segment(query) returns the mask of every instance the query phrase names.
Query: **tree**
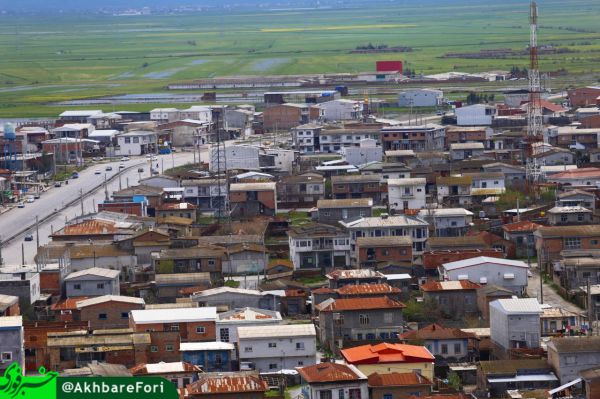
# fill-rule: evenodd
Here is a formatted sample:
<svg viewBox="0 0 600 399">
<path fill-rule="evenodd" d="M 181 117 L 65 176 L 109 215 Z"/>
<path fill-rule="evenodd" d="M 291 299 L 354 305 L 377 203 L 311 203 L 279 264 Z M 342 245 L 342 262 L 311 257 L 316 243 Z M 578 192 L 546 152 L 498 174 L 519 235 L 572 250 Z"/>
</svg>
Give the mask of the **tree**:
<svg viewBox="0 0 600 399">
<path fill-rule="evenodd" d="M 500 195 L 496 205 L 497 210 L 504 211 L 508 209 L 512 209 L 517 207 L 517 199 L 520 207 L 524 206 L 526 201 L 524 194 L 519 191 L 507 189 L 504 193 Z"/>
<path fill-rule="evenodd" d="M 461 381 L 459 375 L 454 371 L 450 371 L 447 376 L 448 384 L 450 386 L 454 389 L 458 391 L 460 390 L 461 385 Z"/>
<path fill-rule="evenodd" d="M 418 302 L 414 299 L 412 299 L 406 303 L 406 306 L 403 310 L 403 316 L 407 322 L 434 322 L 438 320 L 442 316 L 440 311 L 436 302 L 431 300 L 427 300 L 422 302 Z"/>
</svg>

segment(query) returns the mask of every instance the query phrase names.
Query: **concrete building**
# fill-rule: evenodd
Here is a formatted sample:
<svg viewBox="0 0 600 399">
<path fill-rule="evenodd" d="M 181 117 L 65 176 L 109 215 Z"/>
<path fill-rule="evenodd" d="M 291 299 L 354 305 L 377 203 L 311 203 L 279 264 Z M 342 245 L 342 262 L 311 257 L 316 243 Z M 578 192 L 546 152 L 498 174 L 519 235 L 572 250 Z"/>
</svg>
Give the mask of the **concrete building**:
<svg viewBox="0 0 600 399">
<path fill-rule="evenodd" d="M 409 397 L 413 395 L 417 397 L 421 397 L 425 398 L 431 393 L 433 384 L 431 381 L 417 372 L 412 371 L 407 373 L 373 373 L 368 376 L 369 397 L 372 399 L 389 399 L 390 395 L 397 398 Z"/>
<path fill-rule="evenodd" d="M 192 301 L 197 303 L 201 307 L 211 306 L 229 310 L 238 309 L 246 307 L 275 311 L 279 311 L 280 303 L 279 296 L 266 292 L 261 292 L 257 290 L 253 290 L 237 288 L 233 288 L 224 286 L 216 288 L 208 289 L 194 293 L 191 297 Z"/>
<path fill-rule="evenodd" d="M 259 153 L 260 151 L 258 147 L 246 145 L 229 145 L 224 148 L 214 147 L 211 148 L 211 153 L 209 167 L 212 172 L 215 172 L 219 170 L 219 163 L 221 171 L 230 170 L 259 170 L 260 166 Z"/>
<path fill-rule="evenodd" d="M 121 134 L 117 136 L 117 142 L 118 148 L 115 152 L 116 155 L 121 156 L 137 156 L 147 154 L 153 154 L 157 152 L 157 136 L 155 132 L 149 131 L 140 131 L 133 131 Z"/>
<path fill-rule="evenodd" d="M 263 372 L 271 372 L 303 366 L 308 366 L 316 364 L 316 332 L 313 324 L 291 324 L 293 325 L 263 326 L 246 326 L 238 327 L 238 343 L 240 363 L 252 363 L 256 371 Z"/>
<path fill-rule="evenodd" d="M 380 137 L 381 133 L 378 125 L 375 126 L 371 125 L 359 126 L 347 125 L 346 127 L 337 129 L 329 128 L 321 130 L 319 140 L 320 152 L 325 153 L 338 153 L 342 148 L 358 146 L 363 139 L 375 139 L 379 143 L 381 143 Z"/>
<path fill-rule="evenodd" d="M 11 316 L 16 316 L 20 315 L 19 297 L 11 295 L 0 294 L 0 317 Z"/>
<path fill-rule="evenodd" d="M 357 264 L 360 268 L 371 267 L 375 267 L 379 264 L 394 263 L 400 263 L 406 265 L 412 265 L 413 260 L 412 247 L 412 238 L 404 236 L 387 236 L 385 237 L 357 237 L 356 242 L 356 252 L 353 257 L 357 260 Z"/>
<path fill-rule="evenodd" d="M 341 149 L 342 158 L 350 165 L 363 165 L 372 162 L 381 162 L 383 158 L 383 152 L 382 147 L 377 144 L 377 140 L 371 139 L 362 139 L 360 142 L 358 147 L 345 147 Z"/>
<path fill-rule="evenodd" d="M 313 366 L 303 367 L 298 369 L 301 379 L 301 388 L 303 399 L 349 398 L 356 399 L 365 399 L 369 398 L 369 393 L 367 383 L 367 377 L 354 366 L 334 363 L 321 363 Z"/>
<path fill-rule="evenodd" d="M 529 266 L 524 262 L 516 260 L 493 258 L 480 256 L 478 257 L 443 264 L 439 269 L 440 278 L 445 281 L 454 281 L 467 280 L 480 284 L 494 284 L 509 289 L 516 295 L 524 295 L 528 282 L 528 274 Z"/>
<path fill-rule="evenodd" d="M 398 107 L 435 107 L 440 106 L 443 100 L 443 91 L 432 89 L 414 89 L 412 90 L 407 90 L 399 93 L 398 98 Z"/>
<path fill-rule="evenodd" d="M 235 309 L 218 314 L 216 323 L 217 333 L 217 341 L 237 344 L 238 340 L 237 332 L 239 327 L 248 326 L 269 326 L 282 324 L 283 321 L 280 312 L 249 307 Z"/>
<path fill-rule="evenodd" d="M 186 202 L 197 206 L 199 211 L 213 211 L 218 210 L 221 205 L 225 200 L 228 194 L 228 188 L 225 179 L 217 180 L 219 179 L 206 178 L 208 179 L 201 179 L 183 180 L 180 185 L 184 187 L 183 200 Z"/>
<path fill-rule="evenodd" d="M 431 324 L 420 329 L 406 332 L 400 335 L 400 340 L 405 343 L 418 341 L 423 343 L 427 350 L 435 356 L 437 365 L 445 365 L 449 363 L 464 362 L 473 361 L 475 357 L 475 345 L 473 345 L 477 339 L 476 334 L 465 332 L 459 329 L 444 327 L 438 324 Z"/>
<path fill-rule="evenodd" d="M 298 175 L 294 175 L 283 177 L 277 184 L 277 196 L 280 204 L 285 204 L 285 207 L 303 207 L 299 205 L 309 204 L 313 205 L 324 197 L 325 193 L 325 178 L 320 174 L 312 172 L 308 172 Z"/>
<path fill-rule="evenodd" d="M 479 142 L 466 142 L 464 143 L 454 143 L 450 144 L 450 157 L 452 161 L 458 161 L 481 157 L 484 153 L 485 148 L 483 143 Z"/>
<path fill-rule="evenodd" d="M 467 280 L 459 281 L 429 281 L 419 287 L 423 294 L 423 300 L 435 302 L 445 316 L 460 320 L 466 316 L 474 316 L 478 314 L 477 297 L 477 290 L 482 286 Z"/>
<path fill-rule="evenodd" d="M 541 332 L 540 317 L 542 313 L 542 309 L 536 298 L 512 298 L 510 299 L 501 299 L 490 302 L 490 320 L 491 338 L 494 356 L 499 359 L 504 359 L 509 358 L 511 350 L 528 349 L 535 349 L 540 348 L 541 336 Z"/>
<path fill-rule="evenodd" d="M 37 272 L 30 268 L 13 268 L 5 266 L 0 271 L 0 292 L 5 295 L 17 296 L 19 299 L 20 307 L 24 309 L 32 305 L 40 299 L 41 288 L 40 279 L 40 273 Z"/>
<path fill-rule="evenodd" d="M 555 206 L 547 211 L 548 217 L 548 224 L 552 226 L 563 225 L 587 225 L 592 224 L 593 215 L 593 211 L 587 208 L 580 206 Z"/>
<path fill-rule="evenodd" d="M 418 216 L 424 220 L 429 222 L 432 227 L 436 237 L 457 237 L 466 235 L 467 232 L 471 226 L 474 214 L 469 210 L 462 208 L 437 208 L 435 209 L 423 209 L 419 212 Z"/>
<path fill-rule="evenodd" d="M 180 350 L 183 361 L 197 366 L 204 372 L 225 372 L 232 371 L 236 362 L 235 347 L 234 343 L 218 342 L 186 342 L 180 344 Z"/>
<path fill-rule="evenodd" d="M 457 126 L 491 126 L 496 113 L 496 108 L 489 105 L 479 104 L 471 105 L 455 109 L 455 114 L 457 118 Z"/>
<path fill-rule="evenodd" d="M 417 210 L 425 207 L 426 201 L 426 178 L 406 178 L 404 179 L 388 179 L 388 201 L 390 209 L 396 211 L 405 211 L 409 209 Z"/>
<path fill-rule="evenodd" d="M 299 151 L 300 154 L 312 154 L 320 151 L 320 136 L 323 126 L 319 124 L 304 124 L 293 128 L 292 129 L 292 138 L 295 150 Z"/>
<path fill-rule="evenodd" d="M 5 316 L 0 318 L 0 373 L 4 375 L 4 371 L 13 363 L 16 363 L 24 373 L 25 367 L 25 359 L 24 338 L 23 321 L 22 316 Z"/>
<path fill-rule="evenodd" d="M 129 326 L 134 332 L 148 332 L 153 333 L 170 332 L 177 332 L 182 342 L 209 341 L 215 341 L 215 323 L 217 316 L 216 307 L 191 307 L 187 308 L 166 308 L 135 310 L 130 311 Z M 161 334 L 155 334 L 159 338 Z"/>
<path fill-rule="evenodd" d="M 370 198 L 361 198 L 357 199 L 322 199 L 317 202 L 317 210 L 315 214 L 313 214 L 313 219 L 320 223 L 323 223 L 337 225 L 339 221 L 343 220 L 352 219 L 358 217 L 372 217 L 372 212 L 373 200 Z"/>
<path fill-rule="evenodd" d="M 171 382 L 179 389 L 185 388 L 187 386 L 198 379 L 198 373 L 205 371 L 197 366 L 184 361 L 179 361 L 177 362 L 143 363 L 137 365 L 130 369 L 131 375 L 138 377 L 161 377 Z"/>
<path fill-rule="evenodd" d="M 346 199 L 371 198 L 374 204 L 381 204 L 385 190 L 382 186 L 382 178 L 380 174 L 363 175 L 353 175 L 331 176 L 332 194 L 333 199 Z"/>
<path fill-rule="evenodd" d="M 126 296 L 105 295 L 78 301 L 76 306 L 79 312 L 79 320 L 89 322 L 89 327 L 93 330 L 99 329 L 122 328 L 129 328 L 129 315 L 132 310 L 137 310 L 144 309 L 145 303 L 144 298 L 139 298 Z"/>
<path fill-rule="evenodd" d="M 565 384 L 573 381 L 579 378 L 579 373 L 584 370 L 600 365 L 600 336 L 587 336 L 585 337 L 572 337 L 554 338 L 549 341 L 547 345 L 548 351 L 548 362 L 552 367 L 559 379 L 561 384 Z"/>
<path fill-rule="evenodd" d="M 234 217 L 249 218 L 262 215 L 273 216 L 277 215 L 277 196 L 276 183 L 272 182 L 266 182 L 264 183 L 234 183 L 230 185 L 230 191 L 231 215 Z"/>
<path fill-rule="evenodd" d="M 119 279 L 120 271 L 93 267 L 77 272 L 71 273 L 65 277 L 65 292 L 67 297 L 78 297 L 85 296 L 87 297 L 109 295 L 120 295 Z"/>
<path fill-rule="evenodd" d="M 594 193 L 578 189 L 574 189 L 558 194 L 558 201 L 560 204 L 560 206 L 580 206 L 584 207 L 593 211 L 595 210 L 596 195 Z"/>
<path fill-rule="evenodd" d="M 267 107 L 263 112 L 263 126 L 266 131 L 279 131 L 288 130 L 299 125 L 306 124 L 320 119 L 323 115 L 323 110 L 315 106 L 308 104 L 285 103 Z"/>
<path fill-rule="evenodd" d="M 293 227 L 288 230 L 289 254 L 296 270 L 303 269 L 319 269 L 326 271 L 336 267 L 346 267 L 350 261 L 350 240 L 348 234 L 338 227 L 330 225 L 314 223 L 310 223 L 301 226 Z"/>
<path fill-rule="evenodd" d="M 324 102 L 316 106 L 321 109 L 321 115 L 320 119 L 327 122 L 334 121 L 361 120 L 363 114 L 364 102 L 347 99 L 336 99 L 336 100 Z"/>
<path fill-rule="evenodd" d="M 445 141 L 446 127 L 432 123 L 424 125 L 402 126 L 395 126 L 385 127 L 381 129 L 381 144 L 384 151 L 395 150 L 412 150 L 416 152 L 429 151 L 443 151 L 445 147 Z"/>
</svg>

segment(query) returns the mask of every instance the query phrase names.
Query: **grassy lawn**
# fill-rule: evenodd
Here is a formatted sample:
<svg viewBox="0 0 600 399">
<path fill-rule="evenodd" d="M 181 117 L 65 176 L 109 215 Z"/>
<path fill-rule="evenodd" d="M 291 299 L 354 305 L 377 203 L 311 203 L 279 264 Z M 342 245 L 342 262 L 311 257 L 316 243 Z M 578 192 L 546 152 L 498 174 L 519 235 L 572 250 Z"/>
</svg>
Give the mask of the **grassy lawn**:
<svg viewBox="0 0 600 399">
<path fill-rule="evenodd" d="M 295 280 L 299 282 L 306 285 L 317 284 L 322 283 L 326 281 L 326 278 L 322 276 L 316 276 L 312 277 L 300 277 Z"/>
<path fill-rule="evenodd" d="M 232 288 L 239 288 L 240 284 L 240 282 L 238 281 L 232 280 L 228 280 L 224 282 L 224 286 Z"/>
<path fill-rule="evenodd" d="M 294 226 L 300 226 L 307 223 L 311 222 L 311 220 L 310 216 L 308 212 L 290 211 L 287 215 L 293 227 Z"/>
<path fill-rule="evenodd" d="M 420 2 L 404 3 L 374 2 L 367 10 L 356 8 L 272 10 L 262 9 L 258 12 L 214 11 L 176 15 L 154 15 L 123 18 L 106 15 L 0 15 L 0 117 L 37 116 L 50 118 L 66 108 L 82 108 L 55 104 L 63 101 L 121 95 L 166 92 L 167 84 L 219 76 L 358 72 L 373 71 L 376 60 L 399 59 L 418 74 L 430 74 L 451 71 L 475 72 L 527 67 L 527 54 L 498 58 L 444 57 L 448 53 L 469 53 L 502 48 L 523 51 L 529 41 L 528 4 L 511 0 L 506 2 L 458 0 L 454 2 L 433 0 L 425 7 Z M 597 16 L 600 12 L 600 3 L 583 0 L 562 1 L 548 0 L 540 4 L 540 43 L 568 50 L 562 53 L 540 54 L 541 72 L 565 69 L 572 74 L 585 74 L 590 82 L 598 78 L 600 50 Z M 369 44 L 410 47 L 413 51 L 402 53 L 352 54 L 353 49 Z M 148 110 L 160 104 L 131 104 L 114 106 L 109 103 L 84 108 Z M 565 80 L 561 85 L 573 84 Z"/>
</svg>

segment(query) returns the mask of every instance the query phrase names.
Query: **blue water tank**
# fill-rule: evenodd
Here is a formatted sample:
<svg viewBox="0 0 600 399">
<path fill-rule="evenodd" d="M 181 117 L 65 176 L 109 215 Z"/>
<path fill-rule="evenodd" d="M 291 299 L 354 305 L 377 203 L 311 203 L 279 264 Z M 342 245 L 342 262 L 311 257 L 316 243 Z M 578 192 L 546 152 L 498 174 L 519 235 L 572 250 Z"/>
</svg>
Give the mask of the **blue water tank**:
<svg viewBox="0 0 600 399">
<path fill-rule="evenodd" d="M 16 135 L 14 125 L 10 123 L 6 123 L 4 126 L 4 138 L 8 140 L 14 140 L 16 139 Z"/>
</svg>

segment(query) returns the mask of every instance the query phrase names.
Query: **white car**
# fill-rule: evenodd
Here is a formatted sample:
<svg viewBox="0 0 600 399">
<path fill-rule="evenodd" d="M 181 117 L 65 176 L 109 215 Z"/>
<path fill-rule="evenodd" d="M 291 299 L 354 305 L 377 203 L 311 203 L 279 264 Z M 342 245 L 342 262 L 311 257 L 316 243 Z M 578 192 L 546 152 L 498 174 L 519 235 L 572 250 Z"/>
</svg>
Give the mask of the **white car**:
<svg viewBox="0 0 600 399">
<path fill-rule="evenodd" d="M 29 203 L 33 203 L 35 200 L 33 196 L 29 196 L 26 198 L 26 202 Z"/>
<path fill-rule="evenodd" d="M 152 161 L 156 161 L 158 159 L 156 155 L 155 157 L 154 155 L 149 159 Z"/>
<path fill-rule="evenodd" d="M 125 162 L 130 160 L 130 158 L 126 156 L 122 157 L 120 160 L 121 162 Z"/>
</svg>

